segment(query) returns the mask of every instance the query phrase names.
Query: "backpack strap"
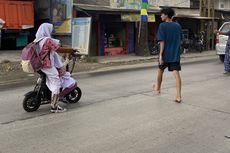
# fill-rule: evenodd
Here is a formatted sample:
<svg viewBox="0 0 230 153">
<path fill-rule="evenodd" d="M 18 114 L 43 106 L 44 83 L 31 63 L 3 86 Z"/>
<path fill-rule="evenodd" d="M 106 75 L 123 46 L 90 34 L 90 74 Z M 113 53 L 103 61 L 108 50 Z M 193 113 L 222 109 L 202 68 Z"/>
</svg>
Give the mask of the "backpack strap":
<svg viewBox="0 0 230 153">
<path fill-rule="evenodd" d="M 35 51 L 37 55 L 37 56 L 41 62 L 42 64 L 43 62 L 43 61 L 46 57 L 48 54 L 44 57 L 43 56 L 42 60 L 39 54 L 40 46 L 39 47 L 39 42 L 40 42 L 47 37 L 44 37 L 35 42 L 33 42 L 35 45 Z"/>
</svg>

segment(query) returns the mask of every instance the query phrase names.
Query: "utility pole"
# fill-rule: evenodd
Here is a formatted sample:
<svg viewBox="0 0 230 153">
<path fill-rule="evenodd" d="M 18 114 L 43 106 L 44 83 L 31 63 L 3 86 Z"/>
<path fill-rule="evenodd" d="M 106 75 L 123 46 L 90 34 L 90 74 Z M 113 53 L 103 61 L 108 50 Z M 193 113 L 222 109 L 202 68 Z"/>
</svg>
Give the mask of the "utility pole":
<svg viewBox="0 0 230 153">
<path fill-rule="evenodd" d="M 207 44 L 206 48 L 209 49 L 214 49 L 214 19 L 215 15 L 214 0 L 200 0 L 200 16 L 203 17 L 207 17 L 213 19 L 210 21 L 209 19 L 208 22 L 202 21 L 201 26 L 201 31 L 206 31 L 205 33 L 207 34 L 205 40 L 206 38 L 206 44 Z"/>
</svg>

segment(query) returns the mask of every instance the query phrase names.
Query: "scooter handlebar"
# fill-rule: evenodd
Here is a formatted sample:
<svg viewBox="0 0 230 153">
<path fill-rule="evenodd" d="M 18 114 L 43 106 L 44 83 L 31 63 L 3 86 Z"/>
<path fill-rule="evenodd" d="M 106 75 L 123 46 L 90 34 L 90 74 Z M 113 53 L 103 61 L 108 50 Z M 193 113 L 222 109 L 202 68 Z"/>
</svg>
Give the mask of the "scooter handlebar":
<svg viewBox="0 0 230 153">
<path fill-rule="evenodd" d="M 77 49 L 73 49 L 73 52 L 70 54 L 74 57 L 81 57 L 82 56 L 78 50 Z"/>
</svg>

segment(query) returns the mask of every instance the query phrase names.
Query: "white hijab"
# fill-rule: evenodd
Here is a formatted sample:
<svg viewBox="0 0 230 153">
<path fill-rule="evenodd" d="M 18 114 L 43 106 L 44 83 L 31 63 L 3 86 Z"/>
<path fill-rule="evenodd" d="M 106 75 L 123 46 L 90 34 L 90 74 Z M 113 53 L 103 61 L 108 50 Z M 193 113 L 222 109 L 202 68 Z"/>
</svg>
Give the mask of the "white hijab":
<svg viewBox="0 0 230 153">
<path fill-rule="evenodd" d="M 33 41 L 35 42 L 39 42 L 39 47 L 42 48 L 44 44 L 45 43 L 47 38 L 50 38 L 54 40 L 55 42 L 59 44 L 60 42 L 59 40 L 51 38 L 51 35 L 53 30 L 53 25 L 49 23 L 44 23 L 42 24 L 41 24 L 37 31 L 35 40 Z"/>
</svg>

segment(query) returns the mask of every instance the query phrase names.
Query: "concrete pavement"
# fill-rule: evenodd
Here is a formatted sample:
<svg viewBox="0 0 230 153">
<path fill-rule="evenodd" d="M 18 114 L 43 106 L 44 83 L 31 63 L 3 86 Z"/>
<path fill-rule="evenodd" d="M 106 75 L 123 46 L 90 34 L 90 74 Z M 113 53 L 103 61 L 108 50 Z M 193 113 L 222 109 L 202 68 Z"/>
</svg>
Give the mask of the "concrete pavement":
<svg viewBox="0 0 230 153">
<path fill-rule="evenodd" d="M 173 102 L 175 94 L 175 81 L 171 73 L 165 73 L 161 94 L 153 94 L 151 90 L 152 81 L 154 80 L 157 69 L 142 69 L 126 72 L 92 76 L 79 79 L 80 86 L 83 92 L 83 96 L 79 104 L 65 105 L 68 109 L 67 113 L 57 114 L 49 114 L 49 105 L 42 106 L 38 111 L 31 113 L 24 112 L 21 106 L 23 98 L 23 94 L 32 89 L 32 86 L 16 88 L 0 92 L 0 139 L 0 152 L 5 153 L 50 153 L 54 152 L 61 153 L 229 153 L 230 149 L 230 140 L 224 137 L 230 133 L 230 105 L 229 101 L 230 97 L 228 93 L 230 80 L 228 76 L 224 76 L 222 73 L 223 64 L 216 60 L 210 60 L 210 61 L 194 63 L 184 64 L 181 73 L 183 84 L 183 102 L 180 104 Z"/>
</svg>

